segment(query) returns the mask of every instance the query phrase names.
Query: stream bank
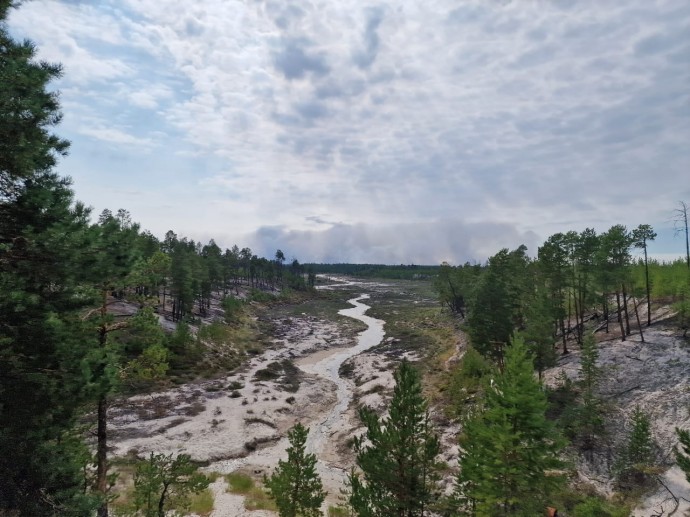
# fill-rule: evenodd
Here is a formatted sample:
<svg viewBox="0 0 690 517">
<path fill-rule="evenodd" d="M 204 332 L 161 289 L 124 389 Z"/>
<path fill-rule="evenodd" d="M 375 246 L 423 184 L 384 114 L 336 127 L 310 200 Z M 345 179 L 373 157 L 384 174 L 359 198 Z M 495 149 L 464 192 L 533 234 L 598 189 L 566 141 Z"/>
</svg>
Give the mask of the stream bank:
<svg viewBox="0 0 690 517">
<path fill-rule="evenodd" d="M 342 363 L 379 344 L 384 336 L 383 321 L 364 315 L 370 307 L 363 302 L 369 295 L 363 294 L 349 300 L 350 307 L 340 311 L 341 315 L 361 321 L 367 327 L 354 338 L 336 323 L 307 316 L 290 318 L 283 326 L 284 331 L 271 349 L 254 358 L 239 372 L 220 379 L 190 383 L 171 390 L 128 398 L 111 408 L 112 445 L 116 456 L 143 457 L 150 452 L 192 455 L 193 459 L 208 464 L 204 471 L 224 474 L 240 470 L 256 478 L 269 473 L 285 454 L 287 430 L 298 421 L 311 428 L 307 448 L 319 458 L 318 468 L 329 496 L 326 504 L 336 504 L 353 458 L 343 442 L 358 425 L 349 409 L 356 387 L 353 381 L 339 376 Z M 225 493 L 225 482 L 221 476 L 211 487 L 217 497 L 213 516 L 273 515 L 269 513 L 244 511 L 242 496 Z M 381 369 L 379 362 L 371 368 Z"/>
</svg>

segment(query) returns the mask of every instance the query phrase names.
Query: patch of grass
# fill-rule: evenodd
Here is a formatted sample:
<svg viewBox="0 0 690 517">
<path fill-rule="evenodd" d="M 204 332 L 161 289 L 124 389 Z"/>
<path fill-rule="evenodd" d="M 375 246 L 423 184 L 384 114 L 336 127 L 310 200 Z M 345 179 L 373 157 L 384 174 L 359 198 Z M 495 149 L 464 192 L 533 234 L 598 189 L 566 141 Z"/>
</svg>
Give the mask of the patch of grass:
<svg viewBox="0 0 690 517">
<path fill-rule="evenodd" d="M 248 510 L 264 510 L 277 511 L 275 503 L 261 486 L 257 486 L 253 478 L 246 474 L 236 472 L 225 475 L 225 478 L 229 485 L 228 492 L 245 495 L 245 508 Z"/>
<path fill-rule="evenodd" d="M 257 289 L 252 289 L 249 296 L 251 301 L 262 303 L 268 303 L 273 302 L 278 298 L 273 294 Z"/>
<path fill-rule="evenodd" d="M 363 393 L 363 395 L 365 395 L 384 392 L 386 389 L 386 387 L 380 384 L 376 384 Z"/>
<path fill-rule="evenodd" d="M 245 497 L 245 508 L 250 511 L 259 510 L 277 511 L 277 507 L 274 501 L 264 489 L 260 487 L 253 487 Z"/>
<path fill-rule="evenodd" d="M 342 363 L 339 368 L 339 376 L 345 378 L 351 379 L 354 375 L 354 363 L 348 360 Z"/>
<path fill-rule="evenodd" d="M 300 382 L 300 371 L 293 363 L 286 359 L 279 362 L 273 362 L 267 365 L 267 367 L 259 370 L 255 373 L 254 378 L 259 381 L 277 381 L 281 386 L 283 390 L 294 393 L 298 390 Z"/>
<path fill-rule="evenodd" d="M 211 514 L 214 508 L 214 499 L 212 491 L 208 488 L 198 494 L 194 494 L 191 498 L 190 505 L 190 511 L 195 514 L 205 517 Z"/>
<path fill-rule="evenodd" d="M 225 479 L 228 484 L 228 492 L 246 495 L 255 487 L 254 480 L 249 476 L 242 473 L 233 472 L 226 475 Z"/>
<path fill-rule="evenodd" d="M 217 345 L 221 345 L 226 343 L 230 340 L 231 334 L 230 328 L 222 323 L 215 321 L 207 325 L 202 325 L 198 332 L 199 339 L 203 341 L 209 341 Z"/>
<path fill-rule="evenodd" d="M 216 472 L 211 472 L 206 475 L 206 476 L 209 480 L 212 483 L 216 481 L 222 476 L 220 473 Z"/>
<path fill-rule="evenodd" d="M 339 506 L 329 506 L 328 509 L 327 516 L 330 517 L 346 517 L 348 516 L 348 512 L 346 508 Z"/>
</svg>

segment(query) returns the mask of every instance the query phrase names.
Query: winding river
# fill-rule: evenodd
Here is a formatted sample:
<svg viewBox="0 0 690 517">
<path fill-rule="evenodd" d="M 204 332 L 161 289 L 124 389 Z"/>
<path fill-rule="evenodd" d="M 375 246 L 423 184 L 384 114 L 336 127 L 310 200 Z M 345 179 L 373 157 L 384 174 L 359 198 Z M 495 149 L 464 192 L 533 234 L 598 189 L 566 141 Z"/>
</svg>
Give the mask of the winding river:
<svg viewBox="0 0 690 517">
<path fill-rule="evenodd" d="M 369 298 L 369 294 L 362 294 L 347 301 L 353 307 L 340 310 L 338 314 L 358 320 L 367 325 L 366 329 L 358 334 L 356 345 L 352 347 L 323 350 L 303 357 L 295 363 L 305 373 L 318 376 L 336 384 L 336 403 L 316 420 L 309 423 L 310 431 L 307 443 L 308 452 L 315 454 L 318 460 L 318 470 L 325 487 L 336 490 L 344 486 L 347 471 L 338 465 L 329 464 L 323 459 L 327 454 L 327 448 L 333 434 L 346 428 L 350 425 L 347 421 L 345 413 L 353 397 L 353 384 L 351 380 L 341 378 L 339 374 L 340 366 L 349 359 L 379 344 L 384 337 L 384 321 L 364 315 L 370 307 L 361 301 Z M 220 472 L 231 472 L 247 465 L 258 465 L 275 466 L 275 457 L 282 457 L 289 444 L 286 437 L 273 444 L 254 451 L 245 457 L 217 462 L 213 467 Z"/>
<path fill-rule="evenodd" d="M 335 383 L 337 387 L 337 402 L 320 422 L 312 424 L 307 443 L 308 452 L 315 454 L 319 460 L 319 471 L 325 481 L 340 484 L 344 481 L 345 473 L 344 469 L 327 465 L 321 458 L 324 448 L 333 434 L 348 425 L 344 415 L 353 397 L 351 381 L 341 378 L 339 374 L 340 366 L 349 359 L 381 343 L 385 334 L 384 329 L 384 321 L 364 315 L 370 307 L 360 301 L 369 298 L 369 294 L 363 294 L 347 301 L 354 307 L 340 310 L 339 314 L 359 320 L 366 324 L 367 328 L 358 335 L 356 346 L 335 353 L 312 363 L 303 362 L 298 366 L 307 373 L 318 375 Z"/>
</svg>

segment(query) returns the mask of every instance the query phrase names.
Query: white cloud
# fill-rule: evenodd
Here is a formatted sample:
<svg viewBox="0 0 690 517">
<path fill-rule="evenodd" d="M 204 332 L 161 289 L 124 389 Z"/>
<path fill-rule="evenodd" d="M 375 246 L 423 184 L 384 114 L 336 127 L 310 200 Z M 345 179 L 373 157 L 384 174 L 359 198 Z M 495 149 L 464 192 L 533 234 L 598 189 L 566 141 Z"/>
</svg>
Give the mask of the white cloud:
<svg viewBox="0 0 690 517">
<path fill-rule="evenodd" d="M 155 143 L 149 138 L 141 138 L 114 127 L 109 127 L 102 126 L 98 127 L 83 127 L 78 130 L 82 134 L 102 141 L 120 146 L 150 147 Z"/>
<path fill-rule="evenodd" d="M 207 0 L 203 2 L 124 0 L 74 4 L 34 0 L 12 16 L 11 24 L 40 43 L 43 56 L 66 63 L 66 107 L 82 104 L 98 118 L 84 134 L 114 143 L 154 145 L 153 137 L 142 140 L 129 133 L 152 135 L 151 123 L 168 135 L 169 154 L 195 157 L 197 163 L 184 175 L 187 187 L 213 196 L 208 211 L 210 220 L 231 219 L 238 232 L 283 224 L 286 232 L 313 230 L 312 215 L 353 226 L 376 223 L 390 229 L 396 225 L 461 220 L 464 224 L 509 223 L 520 234 L 531 230 L 544 236 L 568 223 L 573 228 L 660 221 L 676 199 L 690 197 L 686 179 L 690 159 L 690 125 L 688 85 L 690 78 L 689 5 L 682 0 L 558 3 L 432 0 L 428 2 L 363 3 L 358 0 L 271 1 Z"/>
</svg>

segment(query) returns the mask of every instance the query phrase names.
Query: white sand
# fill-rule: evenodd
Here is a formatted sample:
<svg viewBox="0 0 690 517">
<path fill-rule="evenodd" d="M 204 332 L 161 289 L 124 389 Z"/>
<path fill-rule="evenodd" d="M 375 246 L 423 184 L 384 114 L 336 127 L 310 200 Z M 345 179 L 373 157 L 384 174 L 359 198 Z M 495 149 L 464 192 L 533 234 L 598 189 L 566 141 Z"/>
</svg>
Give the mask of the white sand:
<svg viewBox="0 0 690 517">
<path fill-rule="evenodd" d="M 156 394 L 132 397 L 110 409 L 112 444 L 116 455 L 124 455 L 131 451 L 142 457 L 149 452 L 190 454 L 194 460 L 211 462 L 205 471 L 225 474 L 240 469 L 253 473 L 257 478 L 270 473 L 285 454 L 287 430 L 298 421 L 311 428 L 307 447 L 320 458 L 318 468 L 329 496 L 327 504 L 336 504 L 351 460 L 336 452 L 339 443 L 346 438 L 343 432 L 357 425 L 352 411 L 348 411 L 355 388 L 354 382 L 339 377 L 338 370 L 342 362 L 378 344 L 384 336 L 383 322 L 363 315 L 369 307 L 358 301 L 368 297 L 364 295 L 350 301 L 354 307 L 340 313 L 365 322 L 369 328 L 358 336 L 356 344 L 340 333 L 337 324 L 309 318 L 293 318 L 285 335 L 276 347 L 251 360 L 244 372 L 221 379 L 197 382 Z M 277 382 L 256 382 L 253 375 L 272 361 L 297 358 L 296 364 L 303 372 L 299 389 L 294 393 L 285 392 Z M 221 478 L 211 486 L 216 498 L 214 516 L 272 516 L 272 512 L 249 512 L 244 509 L 242 496 L 226 493 L 225 481 Z M 377 368 L 373 363 L 381 358 L 374 355 L 361 362 L 363 372 Z M 227 389 L 232 381 L 244 384 L 236 390 Z M 388 389 L 393 386 L 390 372 L 384 381 Z M 240 393 L 240 397 L 230 397 L 234 390 Z"/>
</svg>

